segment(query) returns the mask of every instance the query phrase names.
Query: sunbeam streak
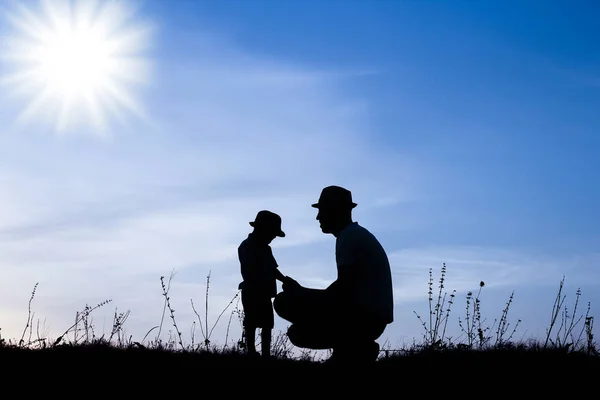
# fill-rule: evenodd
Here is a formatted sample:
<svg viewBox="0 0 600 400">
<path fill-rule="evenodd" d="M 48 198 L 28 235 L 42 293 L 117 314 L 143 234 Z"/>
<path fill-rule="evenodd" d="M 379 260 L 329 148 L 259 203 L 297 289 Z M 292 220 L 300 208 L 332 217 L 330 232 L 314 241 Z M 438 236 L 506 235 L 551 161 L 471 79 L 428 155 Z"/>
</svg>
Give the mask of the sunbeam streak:
<svg viewBox="0 0 600 400">
<path fill-rule="evenodd" d="M 48 118 L 58 133 L 86 126 L 93 128 L 95 132 L 106 132 L 111 119 L 120 118 L 126 111 L 144 119 L 143 108 L 133 89 L 149 82 L 151 62 L 142 52 L 149 47 L 152 30 L 150 25 L 137 19 L 133 8 L 126 5 L 125 1 L 69 0 L 40 0 L 35 9 L 16 2 L 4 15 L 11 30 L 3 42 L 2 59 L 8 66 L 0 81 L 5 91 L 26 102 L 16 118 L 16 123 L 23 124 Z"/>
</svg>

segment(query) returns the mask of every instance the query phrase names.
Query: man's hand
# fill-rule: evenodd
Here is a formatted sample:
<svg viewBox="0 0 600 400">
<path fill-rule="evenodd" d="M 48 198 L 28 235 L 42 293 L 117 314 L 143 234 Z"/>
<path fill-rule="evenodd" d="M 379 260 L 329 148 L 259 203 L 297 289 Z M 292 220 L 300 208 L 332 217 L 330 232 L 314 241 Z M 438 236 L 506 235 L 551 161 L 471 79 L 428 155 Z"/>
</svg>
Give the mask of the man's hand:
<svg viewBox="0 0 600 400">
<path fill-rule="evenodd" d="M 285 291 L 292 291 L 297 290 L 302 288 L 302 286 L 296 281 L 290 277 L 286 276 L 283 281 L 282 288 Z"/>
</svg>

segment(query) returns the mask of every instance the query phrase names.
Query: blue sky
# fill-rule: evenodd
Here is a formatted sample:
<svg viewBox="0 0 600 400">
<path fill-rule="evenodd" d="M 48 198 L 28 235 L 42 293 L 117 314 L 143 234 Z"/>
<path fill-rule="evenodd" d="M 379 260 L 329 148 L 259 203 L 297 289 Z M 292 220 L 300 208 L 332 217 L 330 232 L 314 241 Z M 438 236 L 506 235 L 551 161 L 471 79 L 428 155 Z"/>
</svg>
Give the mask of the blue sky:
<svg viewBox="0 0 600 400">
<path fill-rule="evenodd" d="M 458 337 L 458 316 L 464 317 L 464 294 L 485 280 L 482 296 L 483 312 L 490 323 L 499 316 L 510 294 L 516 292 L 509 316 L 511 323 L 522 320 L 515 337 L 540 337 L 545 332 L 560 279 L 564 274 L 568 305 L 572 305 L 577 287 L 594 311 L 599 298 L 600 189 L 593 172 L 600 169 L 600 113 L 600 28 L 593 21 L 600 8 L 595 2 L 560 2 L 376 1 L 152 1 L 144 2 L 123 26 L 150 26 L 149 36 L 136 47 L 145 64 L 126 76 L 126 87 L 137 107 L 116 106 L 105 131 L 99 134 L 81 112 L 76 128 L 55 132 L 53 103 L 25 124 L 14 123 L 30 98 L 5 89 L 0 114 L 0 270 L 0 326 L 3 337 L 21 336 L 32 286 L 40 281 L 33 307 L 54 336 L 70 325 L 77 309 L 110 298 L 114 303 L 96 311 L 97 325 L 109 325 L 114 307 L 131 310 L 127 331 L 139 337 L 161 321 L 162 305 L 159 277 L 176 270 L 171 296 L 180 326 L 188 333 L 195 317 L 188 302 L 202 303 L 207 273 L 211 274 L 209 317 L 214 320 L 233 297 L 240 279 L 235 248 L 251 229 L 247 224 L 261 208 L 281 214 L 287 237 L 272 244 L 283 273 L 309 286 L 324 287 L 335 278 L 334 238 L 321 234 L 311 205 L 325 185 L 338 184 L 351 189 L 358 204 L 353 217 L 380 238 L 392 261 L 397 317 L 381 338 L 393 347 L 421 336 L 422 329 L 413 311 L 426 315 L 429 268 L 437 279 L 443 262 L 448 266 L 446 289 L 458 295 L 449 324 Z M 20 33 L 6 20 L 1 20 L 2 47 Z M 4 59 L 2 76 L 13 76 L 19 65 Z M 227 323 L 220 321 L 212 339 L 223 342 Z M 39 2 L 25 2 L 33 14 L 39 12 Z M 239 336 L 239 323 L 234 322 L 229 338 Z M 276 329 L 285 330 L 285 321 L 276 318 Z"/>
</svg>

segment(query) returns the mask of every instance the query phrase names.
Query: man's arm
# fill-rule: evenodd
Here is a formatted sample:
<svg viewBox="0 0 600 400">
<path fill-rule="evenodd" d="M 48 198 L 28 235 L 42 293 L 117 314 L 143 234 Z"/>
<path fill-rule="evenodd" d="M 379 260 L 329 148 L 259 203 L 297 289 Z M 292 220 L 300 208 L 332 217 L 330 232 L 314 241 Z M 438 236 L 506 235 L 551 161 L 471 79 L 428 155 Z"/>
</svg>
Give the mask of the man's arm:
<svg viewBox="0 0 600 400">
<path fill-rule="evenodd" d="M 333 282 L 325 289 L 328 294 L 342 304 L 347 304 L 351 301 L 356 290 L 357 285 L 355 273 L 357 266 L 352 264 L 344 264 L 339 266 L 338 267 L 338 274 L 337 279 Z"/>
<path fill-rule="evenodd" d="M 326 290 L 340 303 L 345 304 L 352 301 L 357 289 L 361 284 L 358 272 L 360 269 L 359 265 L 361 257 L 360 256 L 363 250 L 363 242 L 356 237 L 356 234 L 350 234 L 338 239 L 336 246 L 336 256 L 337 278 Z"/>
</svg>

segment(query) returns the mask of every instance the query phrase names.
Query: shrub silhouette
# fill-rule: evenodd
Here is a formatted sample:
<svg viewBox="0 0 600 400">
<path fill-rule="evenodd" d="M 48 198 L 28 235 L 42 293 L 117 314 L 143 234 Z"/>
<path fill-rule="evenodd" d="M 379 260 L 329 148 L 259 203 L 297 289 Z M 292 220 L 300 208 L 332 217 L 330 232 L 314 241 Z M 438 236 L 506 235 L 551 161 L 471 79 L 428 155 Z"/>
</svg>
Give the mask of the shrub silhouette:
<svg viewBox="0 0 600 400">
<path fill-rule="evenodd" d="M 551 311 L 549 324 L 544 340 L 514 341 L 513 337 L 521 321 L 511 322 L 508 317 L 515 292 L 511 293 L 499 317 L 488 325 L 482 314 L 481 293 L 486 284 L 480 281 L 476 295 L 470 290 L 466 295 L 465 318 L 457 318 L 461 334 L 456 340 L 447 335 L 448 322 L 457 298 L 455 289 L 449 294 L 444 291 L 447 269 L 443 263 L 437 289 L 434 286 L 433 271 L 429 269 L 428 296 L 429 314 L 427 319 L 414 312 L 424 328 L 422 341 L 397 350 L 383 346 L 375 367 L 413 369 L 434 363 L 446 366 L 476 362 L 483 367 L 489 367 L 503 361 L 518 365 L 534 365 L 542 367 L 574 365 L 587 368 L 592 364 L 596 369 L 600 364 L 600 359 L 593 333 L 594 320 L 589 302 L 585 314 L 577 315 L 581 290 L 577 290 L 574 304 L 571 310 L 565 305 L 564 275 L 559 284 L 558 292 Z M 87 305 L 76 313 L 75 322 L 53 341 L 39 332 L 39 320 L 34 334 L 34 313 L 31 308 L 39 283 L 34 285 L 28 304 L 28 315 L 25 327 L 19 340 L 0 338 L 0 359 L 7 360 L 11 357 L 55 357 L 59 359 L 74 357 L 87 357 L 91 354 L 143 362 L 149 357 L 159 359 L 172 356 L 184 363 L 192 362 L 197 366 L 218 367 L 273 365 L 289 367 L 322 368 L 327 364 L 315 353 L 294 349 L 284 333 L 276 334 L 272 344 L 272 359 L 262 360 L 246 357 L 243 334 L 233 347 L 228 344 L 229 329 L 235 315 L 241 326 L 244 311 L 239 308 L 239 290 L 209 327 L 209 303 L 210 271 L 206 280 L 204 316 L 199 313 L 191 299 L 190 302 L 203 338 L 198 342 L 192 333 L 190 343 L 185 343 L 171 303 L 171 282 L 175 275 L 173 271 L 165 284 L 165 276 L 160 277 L 164 305 L 160 324 L 150 329 L 139 342 L 123 333 L 130 311 L 120 312 L 115 308 L 111 332 L 98 337 L 90 317 L 95 310 L 111 303 L 110 299 L 91 306 Z M 230 313 L 227 324 L 225 344 L 221 347 L 214 345 L 211 339 L 214 329 L 229 309 Z M 161 338 L 166 314 L 170 318 L 174 331 L 166 341 Z M 157 333 L 154 339 L 146 340 L 155 329 Z"/>
</svg>

